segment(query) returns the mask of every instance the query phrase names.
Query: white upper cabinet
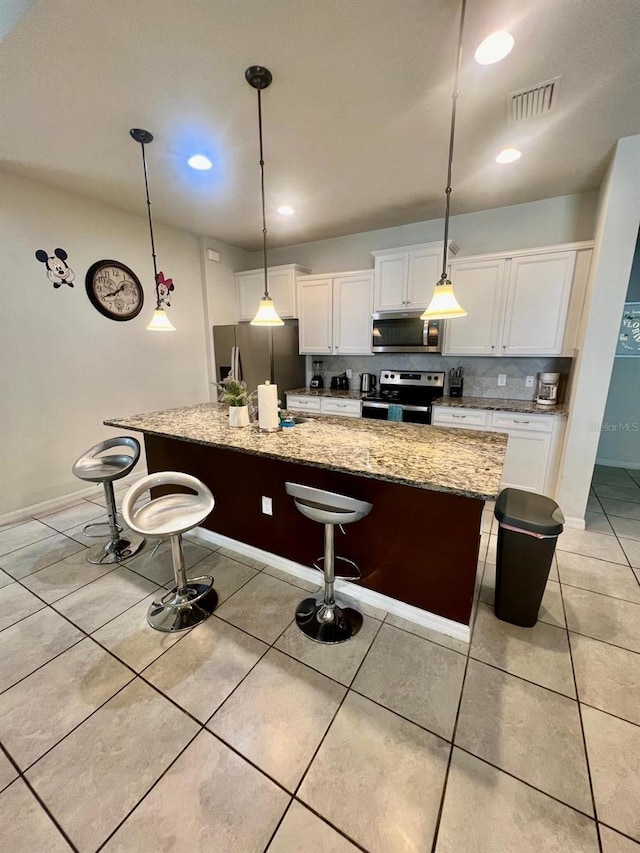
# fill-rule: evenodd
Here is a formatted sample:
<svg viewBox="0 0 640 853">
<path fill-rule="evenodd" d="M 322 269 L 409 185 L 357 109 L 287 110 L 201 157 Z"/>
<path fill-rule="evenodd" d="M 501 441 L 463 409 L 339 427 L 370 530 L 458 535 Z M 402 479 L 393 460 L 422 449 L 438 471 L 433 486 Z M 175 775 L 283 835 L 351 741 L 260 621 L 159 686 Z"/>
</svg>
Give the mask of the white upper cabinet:
<svg viewBox="0 0 640 853">
<path fill-rule="evenodd" d="M 375 278 L 374 311 L 401 310 L 422 310 L 426 308 L 431 299 L 435 285 L 440 278 L 443 255 L 443 242 L 406 247 L 400 249 L 376 251 L 372 253 L 375 258 Z M 450 240 L 449 253 L 454 254 L 459 250 Z"/>
<path fill-rule="evenodd" d="M 456 296 L 460 304 L 467 312 L 467 316 L 453 319 L 445 324 L 443 355 L 494 355 L 496 351 L 496 342 L 499 338 L 505 279 L 506 259 L 491 259 L 489 260 L 465 261 L 461 260 L 452 262 L 450 272 Z"/>
<path fill-rule="evenodd" d="M 502 339 L 502 354 L 507 355 L 560 355 L 563 351 L 563 343 L 576 256 L 575 251 L 569 251 L 512 258 L 510 265 L 504 328 Z"/>
<path fill-rule="evenodd" d="M 544 248 L 455 260 L 450 265 L 451 277 L 458 301 L 469 314 L 465 317 L 445 321 L 443 352 L 446 355 L 536 356 L 572 355 L 585 293 L 592 245 L 582 243 L 569 246 Z"/>
<path fill-rule="evenodd" d="M 299 350 L 301 354 L 333 354 L 333 282 L 331 278 L 312 277 L 308 280 L 303 279 L 298 282 L 299 344 Z"/>
<path fill-rule="evenodd" d="M 277 312 L 282 319 L 298 317 L 296 297 L 297 293 L 296 285 L 298 276 L 310 273 L 309 269 L 293 264 L 268 267 L 268 288 Z M 240 320 L 251 320 L 257 312 L 259 302 L 264 292 L 264 269 L 253 270 L 234 273 L 236 284 L 238 303 L 238 314 Z"/>
<path fill-rule="evenodd" d="M 334 351 L 341 354 L 364 355 L 371 354 L 372 336 L 372 324 L 373 272 L 336 276 L 333 281 L 333 299 L 334 311 L 333 334 Z"/>
<path fill-rule="evenodd" d="M 299 332 L 300 354 L 338 354 L 371 355 L 373 283 L 373 270 L 326 275 L 305 276 L 298 280 Z"/>
</svg>

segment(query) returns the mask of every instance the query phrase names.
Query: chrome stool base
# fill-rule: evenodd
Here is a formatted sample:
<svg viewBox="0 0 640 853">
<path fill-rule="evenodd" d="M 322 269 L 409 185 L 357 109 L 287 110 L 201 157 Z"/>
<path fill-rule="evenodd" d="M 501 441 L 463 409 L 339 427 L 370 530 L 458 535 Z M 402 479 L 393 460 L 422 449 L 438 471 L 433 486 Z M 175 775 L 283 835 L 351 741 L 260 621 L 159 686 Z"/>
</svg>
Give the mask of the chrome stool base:
<svg viewBox="0 0 640 853">
<path fill-rule="evenodd" d="M 89 523 L 85 525 L 82 531 L 83 535 L 89 538 L 103 538 L 109 535 L 110 522 L 107 519 L 106 521 Z M 122 533 L 124 528 L 120 523 L 120 519 L 117 517 L 115 526 L 118 533 Z M 92 533 L 88 531 L 92 528 L 95 528 L 98 527 L 102 527 L 107 529 Z"/>
<path fill-rule="evenodd" d="M 166 593 L 158 600 L 152 603 L 147 614 L 148 624 L 153 628 L 163 632 L 174 633 L 186 630 L 206 620 L 214 611 L 218 602 L 217 592 L 213 588 L 214 579 L 208 576 L 190 579 L 182 589 L 175 587 Z"/>
<path fill-rule="evenodd" d="M 296 623 L 300 631 L 316 642 L 324 644 L 336 644 L 348 640 L 357 634 L 363 623 L 363 617 L 360 612 L 346 605 L 338 599 L 329 605 L 324 601 L 324 595 L 317 598 L 307 598 L 300 603 L 296 610 Z"/>
<path fill-rule="evenodd" d="M 141 550 L 145 543 L 145 539 L 141 536 L 127 532 L 127 536 L 118 538 L 114 540 L 110 539 L 104 542 L 92 546 L 87 552 L 86 560 L 93 564 L 115 564 L 131 558 Z"/>
</svg>

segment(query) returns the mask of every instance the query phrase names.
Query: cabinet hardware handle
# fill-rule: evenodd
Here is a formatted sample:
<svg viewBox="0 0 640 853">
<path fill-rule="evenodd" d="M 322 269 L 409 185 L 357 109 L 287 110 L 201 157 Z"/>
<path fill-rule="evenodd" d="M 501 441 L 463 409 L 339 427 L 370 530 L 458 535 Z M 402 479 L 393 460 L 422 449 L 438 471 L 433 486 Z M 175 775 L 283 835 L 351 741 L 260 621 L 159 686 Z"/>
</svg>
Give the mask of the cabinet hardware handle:
<svg viewBox="0 0 640 853">
<path fill-rule="evenodd" d="M 493 345 L 491 345 L 491 349 L 494 350 L 495 348 L 495 346 Z"/>
<path fill-rule="evenodd" d="M 514 423 L 523 424 L 528 424 L 531 422 L 527 420 L 522 420 L 514 418 L 513 421 Z"/>
<path fill-rule="evenodd" d="M 466 415 L 456 414 L 452 414 L 452 417 L 455 418 L 462 418 L 462 419 L 466 418 Z"/>
</svg>

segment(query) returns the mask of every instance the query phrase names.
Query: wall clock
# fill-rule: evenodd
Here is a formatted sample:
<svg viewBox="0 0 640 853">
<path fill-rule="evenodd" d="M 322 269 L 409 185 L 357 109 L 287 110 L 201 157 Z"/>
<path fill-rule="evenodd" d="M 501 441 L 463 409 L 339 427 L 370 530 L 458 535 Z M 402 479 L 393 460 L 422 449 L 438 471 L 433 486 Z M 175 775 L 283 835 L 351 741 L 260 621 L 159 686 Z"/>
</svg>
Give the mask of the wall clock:
<svg viewBox="0 0 640 853">
<path fill-rule="evenodd" d="M 140 312 L 143 306 L 144 294 L 140 281 L 134 272 L 121 262 L 114 260 L 100 260 L 93 264 L 87 272 L 85 282 L 88 297 L 95 308 L 107 318 L 117 321 L 126 321 L 135 318 Z"/>
</svg>

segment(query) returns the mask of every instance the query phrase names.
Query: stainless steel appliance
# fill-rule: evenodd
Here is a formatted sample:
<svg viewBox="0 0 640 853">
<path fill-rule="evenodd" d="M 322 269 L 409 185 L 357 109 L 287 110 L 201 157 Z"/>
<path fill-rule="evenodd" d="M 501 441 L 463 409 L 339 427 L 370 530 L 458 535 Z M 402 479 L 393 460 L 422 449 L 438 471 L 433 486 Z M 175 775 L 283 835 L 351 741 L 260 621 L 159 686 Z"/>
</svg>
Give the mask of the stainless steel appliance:
<svg viewBox="0 0 640 853">
<path fill-rule="evenodd" d="M 237 348 L 240 378 L 245 380 L 250 391 L 256 390 L 258 385 L 268 380 L 270 376 L 268 334 L 273 331 L 274 361 L 274 376 L 279 392 L 300 388 L 306 384 L 305 373 L 305 357 L 299 355 L 298 332 L 298 320 L 285 320 L 283 326 L 270 329 L 266 327 L 253 326 L 246 322 L 230 325 L 213 326 L 213 336 L 214 354 L 217 380 L 220 381 L 228 375 L 233 365 L 233 348 Z"/>
<path fill-rule="evenodd" d="M 386 353 L 427 352 L 441 352 L 441 328 L 439 320 L 420 320 L 421 311 L 394 312 L 380 312 L 372 314 L 372 351 Z"/>
<path fill-rule="evenodd" d="M 368 418 L 388 420 L 390 405 L 402 407 L 402 418 L 405 422 L 431 424 L 432 401 L 443 395 L 445 372 L 382 370 L 379 377 L 379 389 L 377 393 L 362 398 L 362 417 Z"/>
<path fill-rule="evenodd" d="M 313 374 L 310 383 L 310 389 L 324 389 L 324 381 L 322 373 L 322 367 L 323 363 L 322 360 L 313 360 Z"/>
<path fill-rule="evenodd" d="M 560 373 L 540 373 L 538 376 L 538 387 L 536 401 L 538 405 L 552 406 L 557 404 L 558 400 L 558 392 L 560 381 Z"/>
<path fill-rule="evenodd" d="M 361 373 L 360 376 L 360 391 L 363 393 L 369 393 L 375 391 L 377 383 L 377 379 L 375 374 L 369 373 Z"/>
</svg>

